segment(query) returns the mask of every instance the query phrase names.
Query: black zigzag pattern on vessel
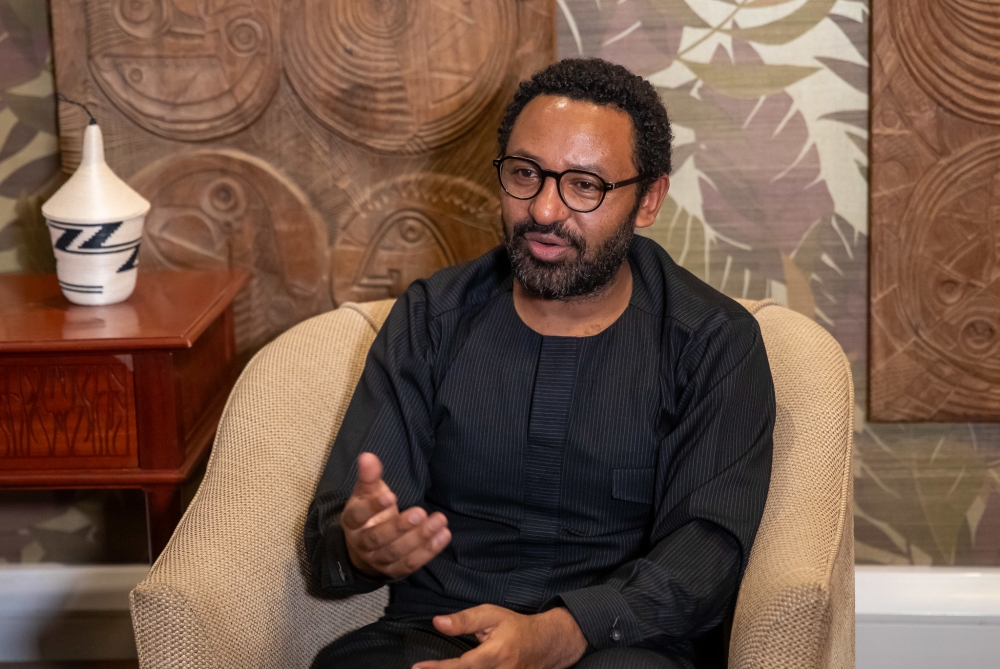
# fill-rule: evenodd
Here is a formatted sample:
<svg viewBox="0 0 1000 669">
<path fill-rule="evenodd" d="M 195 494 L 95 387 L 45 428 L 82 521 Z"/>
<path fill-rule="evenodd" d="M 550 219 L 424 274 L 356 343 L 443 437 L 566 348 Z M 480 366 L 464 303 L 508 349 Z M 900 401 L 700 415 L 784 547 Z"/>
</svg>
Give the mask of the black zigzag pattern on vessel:
<svg viewBox="0 0 1000 669">
<path fill-rule="evenodd" d="M 128 259 L 115 273 L 121 273 L 133 269 L 137 266 L 137 260 L 139 252 L 139 246 L 137 245 Z"/>
<path fill-rule="evenodd" d="M 55 249 L 62 251 L 68 251 L 68 246 L 81 234 L 82 230 L 78 229 L 57 228 L 63 230 L 63 233 L 55 243 Z"/>
<path fill-rule="evenodd" d="M 98 249 L 105 248 L 104 242 L 120 228 L 123 222 L 115 222 L 102 225 L 98 231 L 89 239 L 80 245 L 79 249 Z"/>
</svg>

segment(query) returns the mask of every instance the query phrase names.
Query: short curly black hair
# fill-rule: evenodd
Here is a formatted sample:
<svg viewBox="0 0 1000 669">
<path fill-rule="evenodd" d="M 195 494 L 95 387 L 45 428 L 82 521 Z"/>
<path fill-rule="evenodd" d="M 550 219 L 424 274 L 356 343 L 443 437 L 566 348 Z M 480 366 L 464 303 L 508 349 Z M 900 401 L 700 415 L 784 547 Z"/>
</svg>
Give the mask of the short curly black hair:
<svg viewBox="0 0 1000 669">
<path fill-rule="evenodd" d="M 613 64 L 598 58 L 562 60 L 540 71 L 521 83 L 506 111 L 498 130 L 499 156 L 505 155 L 513 126 L 526 105 L 538 95 L 551 95 L 616 107 L 629 114 L 633 123 L 634 135 L 633 161 L 638 172 L 649 177 L 640 183 L 639 196 L 643 195 L 658 177 L 671 172 L 671 152 L 672 134 L 666 108 L 654 88 L 649 82 L 620 65 Z"/>
</svg>

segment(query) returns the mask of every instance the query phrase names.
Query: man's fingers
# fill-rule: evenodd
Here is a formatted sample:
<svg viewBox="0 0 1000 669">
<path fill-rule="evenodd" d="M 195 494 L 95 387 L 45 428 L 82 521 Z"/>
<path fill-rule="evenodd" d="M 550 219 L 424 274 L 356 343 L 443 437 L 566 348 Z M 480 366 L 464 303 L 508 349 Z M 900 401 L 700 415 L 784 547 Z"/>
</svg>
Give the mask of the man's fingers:
<svg viewBox="0 0 1000 669">
<path fill-rule="evenodd" d="M 372 551 L 395 542 L 409 532 L 417 528 L 428 519 L 426 511 L 420 507 L 413 507 L 402 512 L 395 514 L 378 513 L 370 519 L 362 529 L 362 533 L 359 537 L 359 541 L 362 548 Z M 436 525 L 442 526 L 443 514 L 437 514 L 441 520 L 436 520 Z"/>
<path fill-rule="evenodd" d="M 357 539 L 363 549 L 369 551 L 369 559 L 374 563 L 387 567 L 399 562 L 401 567 L 409 567 L 408 573 L 420 567 L 440 551 L 450 540 L 450 532 L 446 529 L 447 519 L 440 513 L 432 514 L 414 528 L 412 524 L 412 517 L 421 518 L 425 513 L 421 508 L 418 513 L 411 509 L 399 515 L 405 522 L 401 526 L 395 521 L 388 522 L 377 528 L 363 532 Z M 421 550 L 429 552 L 427 556 L 422 558 L 413 554 Z M 383 534 L 377 536 L 375 531 L 380 531 L 387 528 Z"/>
<path fill-rule="evenodd" d="M 363 496 L 352 496 L 347 502 L 341 514 L 341 525 L 347 530 L 359 530 L 378 515 L 377 523 L 397 514 L 395 495 L 382 482 L 383 491 L 378 494 Z"/>
<path fill-rule="evenodd" d="M 440 632 L 452 636 L 466 634 L 475 634 L 487 631 L 497 625 L 508 611 L 493 605 L 481 605 L 475 607 L 444 616 L 437 616 L 433 618 L 433 624 Z"/>
<path fill-rule="evenodd" d="M 394 578 L 401 578 L 409 575 L 422 567 L 439 554 L 444 547 L 450 542 L 451 535 L 449 530 L 443 529 L 435 535 L 432 539 L 421 544 L 416 548 L 411 550 L 397 560 L 385 566 L 385 572 Z"/>
</svg>

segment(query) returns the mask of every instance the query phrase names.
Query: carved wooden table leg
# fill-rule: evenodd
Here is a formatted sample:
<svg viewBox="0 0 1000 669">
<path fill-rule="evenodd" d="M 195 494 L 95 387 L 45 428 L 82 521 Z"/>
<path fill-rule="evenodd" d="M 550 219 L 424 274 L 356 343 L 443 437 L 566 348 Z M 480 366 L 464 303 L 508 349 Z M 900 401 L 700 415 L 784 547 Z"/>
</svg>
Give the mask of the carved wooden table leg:
<svg viewBox="0 0 1000 669">
<path fill-rule="evenodd" d="M 180 486 L 168 484 L 144 487 L 146 502 L 149 550 L 150 562 L 154 562 L 169 540 L 183 512 Z"/>
</svg>

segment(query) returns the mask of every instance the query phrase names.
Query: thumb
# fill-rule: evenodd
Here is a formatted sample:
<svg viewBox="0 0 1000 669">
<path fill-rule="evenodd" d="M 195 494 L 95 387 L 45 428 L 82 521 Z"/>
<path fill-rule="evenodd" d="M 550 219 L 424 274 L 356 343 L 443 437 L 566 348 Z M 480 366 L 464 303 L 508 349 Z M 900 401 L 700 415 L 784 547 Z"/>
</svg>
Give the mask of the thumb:
<svg viewBox="0 0 1000 669">
<path fill-rule="evenodd" d="M 481 605 L 466 610 L 443 616 L 437 616 L 433 618 L 433 625 L 442 633 L 453 636 L 467 634 L 474 634 L 488 630 L 500 622 L 501 616 L 499 612 L 503 610 L 491 605 Z"/>
<path fill-rule="evenodd" d="M 379 483 L 382 479 L 382 474 L 383 470 L 382 465 L 378 457 L 372 453 L 368 452 L 363 452 L 358 457 L 358 475 L 353 494 L 357 496 L 376 494 L 380 490 Z"/>
</svg>

